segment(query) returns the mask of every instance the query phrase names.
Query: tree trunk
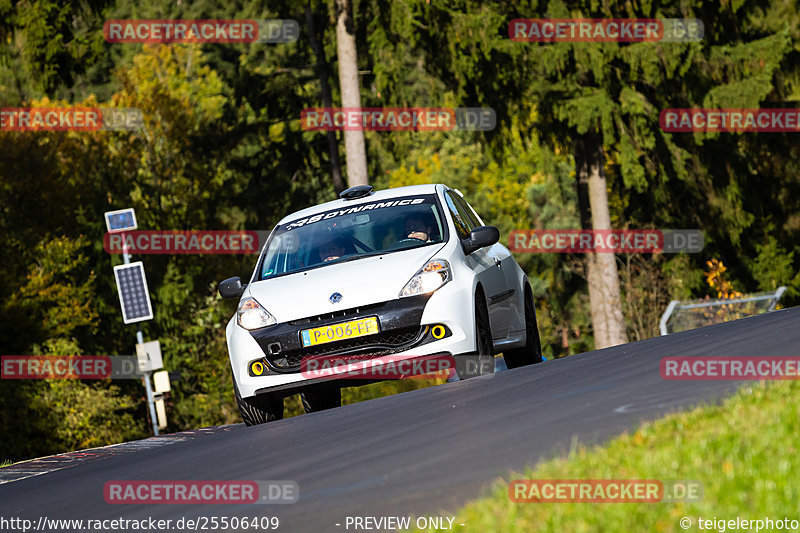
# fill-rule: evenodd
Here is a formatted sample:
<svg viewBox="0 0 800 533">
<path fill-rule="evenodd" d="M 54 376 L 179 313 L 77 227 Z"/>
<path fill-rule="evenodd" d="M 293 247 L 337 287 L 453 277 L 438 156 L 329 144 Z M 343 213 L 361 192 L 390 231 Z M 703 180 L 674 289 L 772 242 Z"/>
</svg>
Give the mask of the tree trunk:
<svg viewBox="0 0 800 533">
<path fill-rule="evenodd" d="M 313 14 L 308 4 L 305 9 L 305 16 L 309 34 L 309 40 L 313 51 L 316 57 L 316 70 L 320 80 L 321 100 L 324 108 L 332 108 L 333 106 L 330 87 L 328 83 L 329 67 L 322 48 L 316 37 Z M 335 191 L 337 194 L 345 189 L 341 173 L 341 168 L 335 132 L 331 131 L 327 131 L 327 137 L 331 167 L 332 179 Z"/>
<path fill-rule="evenodd" d="M 596 350 L 628 342 L 622 310 L 619 280 L 615 254 L 611 253 L 587 253 L 586 258 L 590 303 Z M 597 134 L 588 134 L 576 137 L 575 146 L 576 176 L 582 229 L 602 230 L 611 228 L 607 192 L 607 183 L 604 170 L 604 154 L 601 137 Z"/>
<path fill-rule="evenodd" d="M 337 46 L 340 86 L 342 98 L 342 108 L 361 108 L 355 37 L 355 30 L 352 17 L 352 4 L 350 0 L 335 0 L 336 4 L 337 34 Z M 344 131 L 348 185 L 352 186 L 368 184 L 365 144 L 363 131 Z"/>
</svg>

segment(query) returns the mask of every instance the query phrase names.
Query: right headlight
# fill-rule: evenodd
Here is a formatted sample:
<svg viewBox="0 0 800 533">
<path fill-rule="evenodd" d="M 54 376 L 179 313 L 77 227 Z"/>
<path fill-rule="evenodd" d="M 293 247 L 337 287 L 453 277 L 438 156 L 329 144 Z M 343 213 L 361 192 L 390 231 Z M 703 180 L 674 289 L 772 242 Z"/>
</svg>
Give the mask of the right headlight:
<svg viewBox="0 0 800 533">
<path fill-rule="evenodd" d="M 449 264 L 446 260 L 440 259 L 434 259 L 425 264 L 407 283 L 401 291 L 399 296 L 404 297 L 434 292 L 452 279 L 452 272 Z"/>
<path fill-rule="evenodd" d="M 252 297 L 246 297 L 240 303 L 237 312 L 237 321 L 240 326 L 248 330 L 252 330 L 276 324 L 277 320 Z"/>
</svg>

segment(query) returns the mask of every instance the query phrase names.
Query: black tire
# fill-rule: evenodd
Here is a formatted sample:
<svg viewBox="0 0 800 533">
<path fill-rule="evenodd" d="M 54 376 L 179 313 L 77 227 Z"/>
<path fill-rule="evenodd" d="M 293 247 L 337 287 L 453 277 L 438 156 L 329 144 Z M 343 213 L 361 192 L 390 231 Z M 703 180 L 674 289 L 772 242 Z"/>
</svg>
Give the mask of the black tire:
<svg viewBox="0 0 800 533">
<path fill-rule="evenodd" d="M 247 426 L 251 426 L 265 423 L 283 418 L 284 408 L 282 396 L 271 394 L 265 394 L 246 399 L 242 399 L 238 387 L 234 377 L 233 381 L 235 396 L 242 420 Z"/>
<path fill-rule="evenodd" d="M 341 406 L 341 392 L 340 388 L 333 386 L 328 386 L 324 387 L 314 387 L 305 389 L 301 394 L 301 401 L 306 413 L 321 411 L 334 408 Z"/>
<path fill-rule="evenodd" d="M 494 361 L 492 337 L 487 302 L 481 289 L 476 292 L 475 302 L 476 352 L 455 356 L 456 373 L 460 379 L 467 379 L 494 372 Z"/>
<path fill-rule="evenodd" d="M 524 292 L 524 305 L 526 337 L 526 344 L 524 347 L 508 350 L 503 354 L 507 367 L 511 369 L 538 363 L 543 361 L 542 353 L 533 300 L 532 292 L 528 283 L 526 282 Z"/>
</svg>

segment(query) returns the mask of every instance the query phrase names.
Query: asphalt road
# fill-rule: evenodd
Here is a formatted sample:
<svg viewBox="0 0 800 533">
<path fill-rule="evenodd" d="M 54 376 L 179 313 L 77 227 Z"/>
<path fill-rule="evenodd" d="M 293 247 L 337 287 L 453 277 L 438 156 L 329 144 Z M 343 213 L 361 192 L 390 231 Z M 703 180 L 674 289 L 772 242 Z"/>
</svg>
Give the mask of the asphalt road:
<svg viewBox="0 0 800 533">
<path fill-rule="evenodd" d="M 659 359 L 668 356 L 800 356 L 800 307 L 557 360 L 537 365 L 247 428 L 241 424 L 178 434 L 24 463 L 0 471 L 0 517 L 106 519 L 121 518 L 169 518 L 209 516 L 278 516 L 281 531 L 346 531 L 346 516 L 449 516 L 463 504 L 484 494 L 493 480 L 569 448 L 574 439 L 584 443 L 601 443 L 641 422 L 700 403 L 718 401 L 743 383 L 728 381 L 664 381 L 659 374 Z M 107 481 L 128 479 L 295 480 L 301 489 L 299 502 L 288 505 L 114 505 L 105 502 L 102 490 Z"/>
</svg>

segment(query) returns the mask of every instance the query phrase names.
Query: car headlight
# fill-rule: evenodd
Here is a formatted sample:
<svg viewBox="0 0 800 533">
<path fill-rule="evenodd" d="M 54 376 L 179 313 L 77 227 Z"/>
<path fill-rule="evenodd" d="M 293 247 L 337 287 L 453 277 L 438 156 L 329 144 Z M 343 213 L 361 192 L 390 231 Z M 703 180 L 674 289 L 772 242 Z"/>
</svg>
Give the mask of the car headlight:
<svg viewBox="0 0 800 533">
<path fill-rule="evenodd" d="M 240 302 L 237 312 L 237 321 L 240 326 L 248 330 L 252 330 L 276 324 L 277 320 L 252 297 L 247 297 Z"/>
<path fill-rule="evenodd" d="M 435 259 L 430 261 L 415 274 L 404 287 L 398 296 L 404 297 L 434 292 L 452 279 L 452 274 L 450 266 L 446 260 L 439 259 Z"/>
</svg>

